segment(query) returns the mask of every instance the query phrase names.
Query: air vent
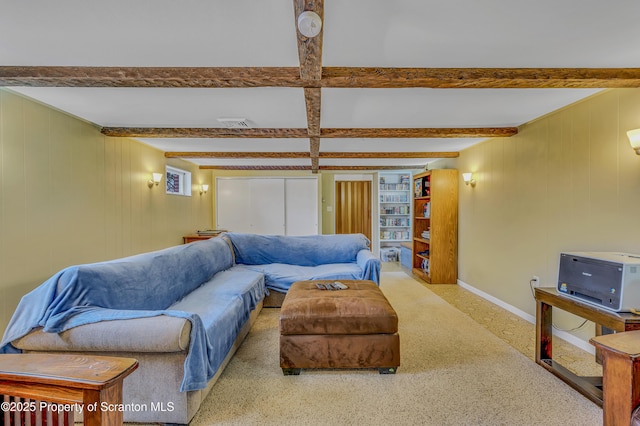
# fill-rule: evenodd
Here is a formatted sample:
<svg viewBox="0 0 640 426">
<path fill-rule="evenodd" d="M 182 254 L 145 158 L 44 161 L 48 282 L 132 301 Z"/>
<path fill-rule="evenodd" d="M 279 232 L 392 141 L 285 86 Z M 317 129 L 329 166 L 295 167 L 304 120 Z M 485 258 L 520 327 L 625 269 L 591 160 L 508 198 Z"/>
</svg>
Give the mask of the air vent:
<svg viewBox="0 0 640 426">
<path fill-rule="evenodd" d="M 217 121 L 221 123 L 224 127 L 232 129 L 247 129 L 251 127 L 248 121 L 244 118 L 218 118 Z"/>
</svg>

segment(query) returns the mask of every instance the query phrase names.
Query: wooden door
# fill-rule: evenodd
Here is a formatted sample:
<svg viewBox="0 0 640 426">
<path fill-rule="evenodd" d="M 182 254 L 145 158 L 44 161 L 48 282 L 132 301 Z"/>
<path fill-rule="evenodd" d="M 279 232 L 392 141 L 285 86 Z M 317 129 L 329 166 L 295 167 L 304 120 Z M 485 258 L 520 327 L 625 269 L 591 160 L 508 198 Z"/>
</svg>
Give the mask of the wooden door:
<svg viewBox="0 0 640 426">
<path fill-rule="evenodd" d="M 335 194 L 336 214 L 336 234 L 361 233 L 371 240 L 372 229 L 371 218 L 371 181 L 337 181 Z"/>
</svg>

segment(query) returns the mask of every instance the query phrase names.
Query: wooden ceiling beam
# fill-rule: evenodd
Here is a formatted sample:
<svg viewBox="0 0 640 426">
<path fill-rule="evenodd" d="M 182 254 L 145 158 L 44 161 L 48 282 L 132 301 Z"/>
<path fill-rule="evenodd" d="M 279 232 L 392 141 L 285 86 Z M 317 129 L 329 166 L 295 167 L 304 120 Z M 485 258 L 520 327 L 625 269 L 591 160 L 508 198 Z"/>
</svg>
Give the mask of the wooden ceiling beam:
<svg viewBox="0 0 640 426">
<path fill-rule="evenodd" d="M 252 151 L 242 152 L 165 152 L 164 156 L 167 158 L 255 158 L 277 159 L 284 158 L 290 159 L 309 158 L 317 158 L 350 159 L 354 158 L 377 159 L 375 158 L 390 159 L 423 158 L 455 158 L 459 156 L 459 152 L 319 152 L 319 144 L 312 142 L 318 138 L 312 138 L 310 152 L 256 152 Z"/>
<path fill-rule="evenodd" d="M 57 87 L 114 87 L 197 88 L 239 88 L 262 87 L 304 87 L 299 68 L 293 67 L 86 67 L 64 66 L 0 66 L 0 86 Z"/>
<path fill-rule="evenodd" d="M 381 159 L 400 158 L 404 159 L 409 158 L 457 158 L 460 154 L 457 152 L 320 152 L 318 156 L 322 159 L 330 158 L 337 159 L 335 158 L 350 159 L 358 158 L 373 159 Z"/>
<path fill-rule="evenodd" d="M 343 67 L 324 67 L 322 81 L 322 87 L 347 88 L 509 88 L 629 88 L 640 87 L 640 68 L 470 68 L 365 68 Z"/>
<path fill-rule="evenodd" d="M 301 138 L 305 139 L 308 138 L 308 129 L 302 128 L 262 128 L 242 129 L 214 128 L 142 128 L 136 127 L 132 128 L 120 127 L 103 127 L 100 132 L 106 136 L 119 137 L 165 138 Z"/>
<path fill-rule="evenodd" d="M 320 136 L 321 132 L 320 126 L 321 112 L 321 89 L 317 88 L 304 88 L 305 97 L 305 101 L 307 113 L 308 134 L 310 137 L 315 136 Z"/>
<path fill-rule="evenodd" d="M 361 171 L 372 170 L 401 170 L 420 169 L 424 168 L 425 164 L 418 164 L 414 166 L 359 166 L 320 166 L 319 168 L 321 171 L 326 170 L 345 170 L 356 171 L 363 170 Z"/>
<path fill-rule="evenodd" d="M 317 106 L 313 106 L 309 112 L 309 105 L 315 102 L 316 97 L 309 97 L 315 101 L 307 100 L 308 112 L 308 120 L 312 120 L 308 129 L 300 128 L 265 128 L 243 129 L 211 128 L 147 128 L 105 127 L 101 129 L 102 134 L 113 137 L 166 138 L 291 138 L 307 139 L 311 137 L 330 138 L 468 138 L 510 137 L 518 133 L 518 127 L 475 128 L 335 128 L 319 129 L 319 116 L 320 100 L 318 95 Z M 313 94 L 317 89 L 309 89 Z"/>
<path fill-rule="evenodd" d="M 316 136 L 310 137 L 310 153 L 312 172 L 317 173 L 319 169 L 319 164 L 320 138 Z"/>
<path fill-rule="evenodd" d="M 165 152 L 164 154 L 165 158 L 245 158 L 274 158 L 278 159 L 283 158 L 310 158 L 310 152 L 257 152 L 253 151 L 241 152 L 233 151 L 235 152 Z"/>
<path fill-rule="evenodd" d="M 205 170 L 277 170 L 311 170 L 311 166 L 239 166 L 220 166 L 204 165 L 200 165 L 198 169 Z"/>
<path fill-rule="evenodd" d="M 205 170 L 285 170 L 295 170 L 304 171 L 306 170 L 311 171 L 311 166 L 219 166 L 201 165 L 198 169 Z M 424 168 L 424 164 L 413 166 L 320 166 L 319 170 L 331 171 L 332 170 L 356 171 L 379 170 L 407 170 L 419 168 Z"/>
<path fill-rule="evenodd" d="M 323 67 L 321 80 L 303 80 L 300 76 L 300 68 L 291 67 L 99 67 L 0 66 L 0 86 L 59 87 L 153 87 L 180 88 L 286 87 L 381 88 L 607 88 L 640 88 L 640 68 L 383 68 Z"/>
<path fill-rule="evenodd" d="M 492 128 L 327 128 L 321 129 L 320 134 L 321 138 L 474 138 L 497 137 L 509 137 L 518 134 L 518 127 L 496 127 Z"/>
<path fill-rule="evenodd" d="M 324 0 L 293 0 L 294 15 L 300 67 L 300 78 L 306 82 L 319 83 L 322 76 L 322 53 L 323 33 L 322 28 L 318 35 L 310 38 L 303 35 L 298 28 L 297 21 L 300 14 L 306 11 L 316 12 L 322 21 L 324 20 Z M 321 112 L 321 89 L 317 87 L 305 87 L 304 92 L 307 117 L 307 129 L 310 142 L 309 149 L 312 173 L 317 173 L 319 169 L 320 130 Z"/>
<path fill-rule="evenodd" d="M 319 81 L 322 76 L 322 57 L 323 27 L 317 36 L 309 38 L 303 35 L 298 29 L 297 21 L 300 14 L 305 11 L 312 11 L 318 14 L 323 21 L 324 19 L 324 13 L 323 0 L 293 0 L 294 10 L 294 26 L 296 33 L 300 66 L 300 76 L 303 81 Z"/>
</svg>

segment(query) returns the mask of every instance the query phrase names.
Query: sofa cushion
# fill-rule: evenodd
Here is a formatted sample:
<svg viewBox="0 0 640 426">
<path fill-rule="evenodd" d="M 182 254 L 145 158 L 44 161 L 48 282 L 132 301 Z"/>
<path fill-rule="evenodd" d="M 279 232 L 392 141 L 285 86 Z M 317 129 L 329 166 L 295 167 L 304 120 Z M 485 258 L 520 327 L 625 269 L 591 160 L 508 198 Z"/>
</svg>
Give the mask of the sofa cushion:
<svg viewBox="0 0 640 426">
<path fill-rule="evenodd" d="M 205 386 L 221 366 L 245 324 L 249 319 L 252 310 L 256 308 L 264 298 L 265 293 L 264 276 L 254 271 L 233 268 L 218 273 L 209 281 L 170 307 L 169 311 L 189 312 L 198 318 L 206 334 L 206 363 L 197 363 L 197 359 L 192 363 L 190 359 L 186 361 L 185 370 L 202 368 L 206 369 L 206 379 L 201 383 L 195 383 L 198 388 Z"/>
<path fill-rule="evenodd" d="M 266 287 L 281 292 L 287 292 L 293 282 L 297 281 L 327 279 L 335 280 L 362 279 L 362 270 L 356 263 L 337 263 L 314 266 L 304 266 L 276 263 L 271 264 L 253 265 L 238 265 L 234 268 L 243 268 L 264 274 Z"/>
<path fill-rule="evenodd" d="M 235 266 L 228 270 L 220 272 L 203 285 L 172 305 L 169 309 L 197 314 L 202 318 L 205 327 L 209 327 L 209 322 L 215 320 L 215 313 L 212 317 L 211 312 L 216 310 L 213 304 L 219 301 L 226 301 L 230 298 L 240 300 L 242 308 L 247 312 L 254 309 L 265 297 L 265 281 L 262 273 Z"/>
<path fill-rule="evenodd" d="M 97 322 L 73 328 L 60 333 L 46 333 L 39 328 L 25 336 L 12 342 L 14 347 L 27 351 L 79 351 L 102 352 L 180 352 L 188 349 L 191 324 L 187 319 L 160 315 L 152 317 Z"/>
<path fill-rule="evenodd" d="M 291 265 L 312 266 L 327 264 L 355 262 L 359 251 L 364 249 L 368 250 L 370 242 L 363 234 L 315 235 L 307 236 L 283 236 L 230 233 L 224 235 L 231 240 L 234 250 L 237 264 L 259 265 L 275 263 L 279 263 Z"/>
</svg>

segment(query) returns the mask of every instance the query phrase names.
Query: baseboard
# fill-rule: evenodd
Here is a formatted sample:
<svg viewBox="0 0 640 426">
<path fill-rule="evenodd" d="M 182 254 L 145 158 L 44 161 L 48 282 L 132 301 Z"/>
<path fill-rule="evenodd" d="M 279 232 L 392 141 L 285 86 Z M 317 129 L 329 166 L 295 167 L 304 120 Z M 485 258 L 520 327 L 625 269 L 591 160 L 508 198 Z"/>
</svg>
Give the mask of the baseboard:
<svg viewBox="0 0 640 426">
<path fill-rule="evenodd" d="M 459 286 L 508 311 L 518 316 L 535 325 L 535 317 L 511 305 L 460 280 L 457 281 Z M 569 343 L 591 354 L 595 354 L 595 348 L 591 344 L 567 332 L 559 330 L 553 329 L 553 335 L 564 340 Z"/>
</svg>

